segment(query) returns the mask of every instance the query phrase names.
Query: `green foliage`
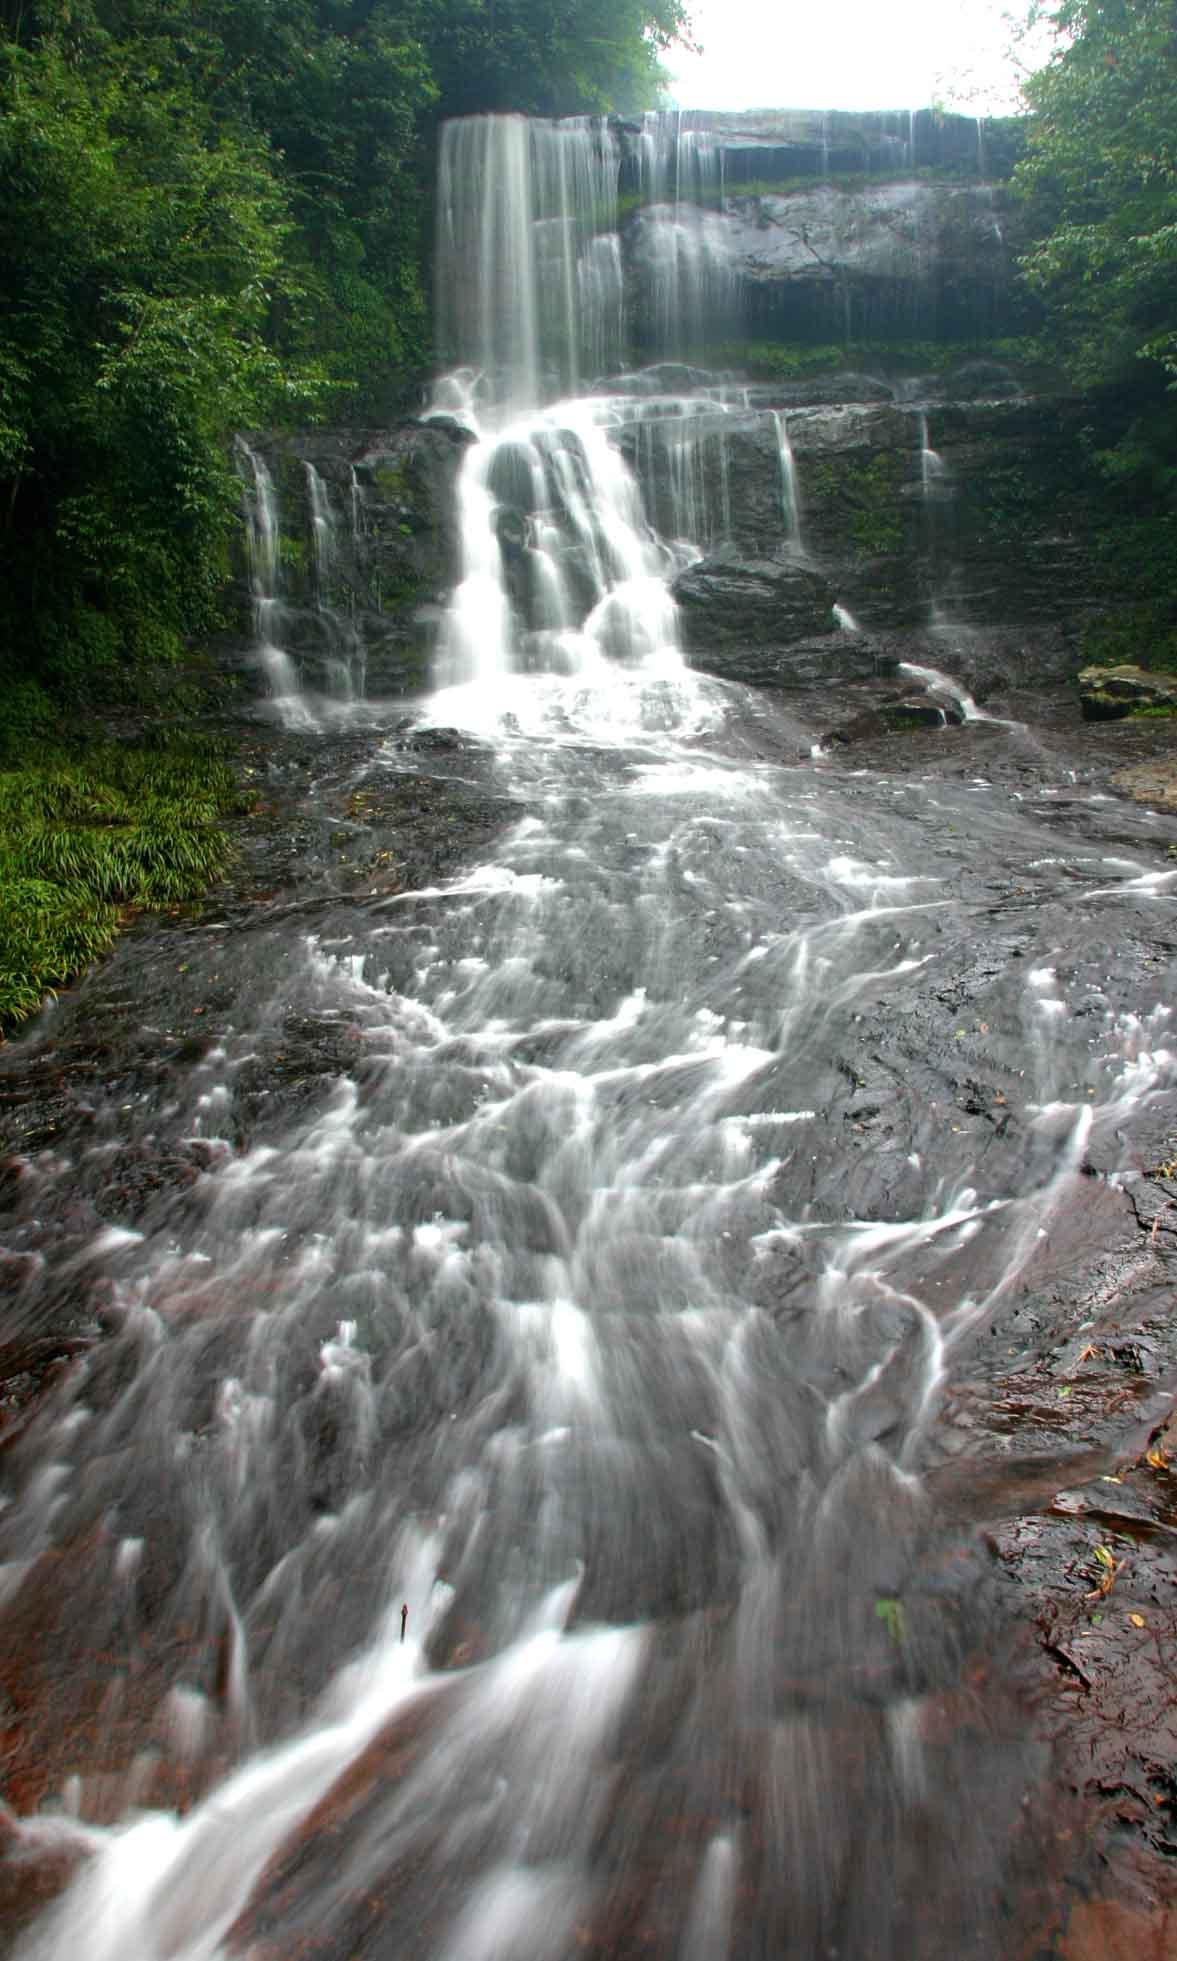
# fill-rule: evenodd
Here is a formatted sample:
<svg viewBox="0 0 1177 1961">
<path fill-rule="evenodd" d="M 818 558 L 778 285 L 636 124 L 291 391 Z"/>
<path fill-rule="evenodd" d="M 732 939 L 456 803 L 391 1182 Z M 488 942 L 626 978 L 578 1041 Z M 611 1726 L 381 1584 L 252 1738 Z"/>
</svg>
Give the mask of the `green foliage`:
<svg viewBox="0 0 1177 1961">
<path fill-rule="evenodd" d="M 875 1614 L 882 1624 L 892 1642 L 896 1645 L 902 1647 L 906 1640 L 906 1619 L 903 1604 L 900 1600 L 892 1598 L 880 1598 L 875 1601 Z"/>
<path fill-rule="evenodd" d="M 715 366 L 729 365 L 757 379 L 800 380 L 842 370 L 878 369 L 888 374 L 910 375 L 946 372 L 968 360 L 985 359 L 1021 368 L 1039 366 L 1045 357 L 1041 343 L 1030 337 L 923 342 L 879 341 L 841 344 L 816 344 L 743 340 L 726 343 L 710 350 Z"/>
<path fill-rule="evenodd" d="M 320 382 L 312 363 L 284 361 L 267 338 L 268 315 L 280 296 L 293 303 L 301 288 L 286 259 L 287 207 L 262 144 L 254 136 L 215 131 L 206 110 L 183 85 L 129 72 L 104 58 L 80 64 L 55 42 L 29 50 L 0 44 L 0 170 L 7 190 L 0 211 L 0 250 L 7 272 L 0 298 L 0 371 L 7 379 L 0 493 L 7 576 L 0 598 L 0 625 L 28 672 L 67 689 L 78 673 L 130 661 L 175 658 L 185 634 L 215 625 L 238 494 L 226 447 L 229 432 L 286 404 L 309 405 Z"/>
<path fill-rule="evenodd" d="M 1014 175 L 1036 238 L 1021 260 L 1024 278 L 1045 304 L 1047 330 L 1076 381 L 1096 391 L 1099 427 L 1086 442 L 1096 506 L 1093 549 L 1109 609 L 1084 629 L 1084 657 L 1101 663 L 1127 660 L 1172 671 L 1177 658 L 1177 605 L 1172 594 L 1177 548 L 1177 56 L 1172 9 L 1149 0 L 1060 0 L 1040 11 L 1056 32 L 1055 54 L 1026 87 L 1032 114 L 1026 154 Z"/>
<path fill-rule="evenodd" d="M 450 0 L 431 17 L 427 35 L 443 113 L 449 115 L 495 110 L 515 110 L 548 115 L 613 110 L 625 112 L 649 108 L 660 98 L 665 78 L 658 56 L 688 32 L 687 13 L 680 0 Z"/>
<path fill-rule="evenodd" d="M 17 1025 L 38 1010 L 45 996 L 72 979 L 111 947 L 117 930 L 117 912 L 84 890 L 67 888 L 52 882 L 9 875 L 0 891 L 0 1030 Z"/>
<path fill-rule="evenodd" d="M 119 907 L 170 904 L 193 898 L 226 868 L 231 849 L 220 819 L 242 803 L 232 772 L 212 755 L 190 745 L 168 749 L 130 749 L 109 745 L 89 749 L 81 763 L 66 751 L 45 751 L 38 764 L 0 769 L 0 1028 L 15 1025 L 37 1009 L 46 993 L 67 983 L 111 946 L 119 928 Z"/>
<path fill-rule="evenodd" d="M 1177 379 L 1177 150 L 1177 36 L 1170 8 L 1153 0 L 1061 0 L 1040 10 L 1058 34 L 1055 56 L 1025 87 L 1032 115 L 1026 156 L 1015 171 L 1015 184 L 1028 201 L 1038 240 L 1023 256 L 1024 277 L 1043 300 L 1077 377 L 1084 382 L 1114 380 L 1142 358 Z"/>
</svg>

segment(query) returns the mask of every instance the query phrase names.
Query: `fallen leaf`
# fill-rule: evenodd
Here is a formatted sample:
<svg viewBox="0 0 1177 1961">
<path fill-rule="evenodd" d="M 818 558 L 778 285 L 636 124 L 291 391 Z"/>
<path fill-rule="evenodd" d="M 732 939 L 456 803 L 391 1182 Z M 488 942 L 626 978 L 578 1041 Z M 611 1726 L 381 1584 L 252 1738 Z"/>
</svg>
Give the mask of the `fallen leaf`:
<svg viewBox="0 0 1177 1961">
<path fill-rule="evenodd" d="M 883 1623 L 892 1640 L 898 1645 L 902 1645 L 905 1639 L 905 1623 L 902 1602 L 893 1598 L 882 1598 L 875 1601 L 875 1614 Z"/>
<path fill-rule="evenodd" d="M 1133 1627 L 1144 1628 L 1146 1624 L 1145 1618 L 1141 1615 L 1137 1613 L 1130 1613 L 1128 1618 Z"/>
</svg>

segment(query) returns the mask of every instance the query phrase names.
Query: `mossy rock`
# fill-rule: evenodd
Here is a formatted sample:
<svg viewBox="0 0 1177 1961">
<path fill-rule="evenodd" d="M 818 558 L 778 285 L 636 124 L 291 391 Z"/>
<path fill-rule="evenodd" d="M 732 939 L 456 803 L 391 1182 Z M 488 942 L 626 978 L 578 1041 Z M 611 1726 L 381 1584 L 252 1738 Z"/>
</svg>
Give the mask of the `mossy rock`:
<svg viewBox="0 0 1177 1961">
<path fill-rule="evenodd" d="M 1123 663 L 1108 667 L 1091 666 L 1082 670 L 1078 678 L 1081 708 L 1085 720 L 1122 719 L 1129 716 L 1171 716 L 1177 714 L 1177 677 L 1147 671 L 1138 665 Z"/>
</svg>

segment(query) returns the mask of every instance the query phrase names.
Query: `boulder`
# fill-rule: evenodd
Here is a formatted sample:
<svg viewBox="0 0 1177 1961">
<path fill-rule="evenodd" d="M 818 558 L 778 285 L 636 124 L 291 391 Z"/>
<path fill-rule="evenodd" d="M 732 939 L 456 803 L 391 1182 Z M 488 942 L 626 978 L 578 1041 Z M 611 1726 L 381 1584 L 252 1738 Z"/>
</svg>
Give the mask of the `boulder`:
<svg viewBox="0 0 1177 1961">
<path fill-rule="evenodd" d="M 1177 675 L 1150 672 L 1130 663 L 1107 667 L 1091 666 L 1081 670 L 1078 680 L 1081 709 L 1085 720 L 1108 720 L 1151 711 L 1177 715 Z"/>
<path fill-rule="evenodd" d="M 927 694 L 912 694 L 886 697 L 830 729 L 822 737 L 822 744 L 850 744 L 923 728 L 939 728 L 950 724 L 959 725 L 964 719 L 959 707 L 948 701 L 935 701 Z"/>
<path fill-rule="evenodd" d="M 700 561 L 678 576 L 671 590 L 679 608 L 684 647 L 693 665 L 732 678 L 768 685 L 779 684 L 779 651 L 796 642 L 834 633 L 833 590 L 823 575 L 792 559 L 744 559 L 726 552 Z"/>
</svg>

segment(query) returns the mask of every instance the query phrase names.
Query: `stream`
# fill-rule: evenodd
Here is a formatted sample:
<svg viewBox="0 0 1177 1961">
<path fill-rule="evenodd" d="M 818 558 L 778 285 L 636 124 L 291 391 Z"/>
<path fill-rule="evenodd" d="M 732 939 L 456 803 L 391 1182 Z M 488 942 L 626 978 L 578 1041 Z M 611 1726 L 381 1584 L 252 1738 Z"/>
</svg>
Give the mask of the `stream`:
<svg viewBox="0 0 1177 1961">
<path fill-rule="evenodd" d="M 467 556 L 432 697 L 412 707 L 308 708 L 324 758 L 306 805 L 363 814 L 421 781 L 494 808 L 484 837 L 437 877 L 251 907 L 127 941 L 106 981 L 159 1064 L 121 1067 L 55 1141 L 10 1161 L 2 1216 L 14 1329 L 82 1334 L 2 1453 L 0 1615 L 17 1863 L 48 1876 L 10 1921 L 19 1961 L 569 1960 L 993 1956 L 1041 1877 L 1050 1743 L 1018 1701 L 1018 1606 L 981 1527 L 1111 1472 L 1172 1403 L 1154 1371 L 1134 1374 L 1079 1435 L 968 1418 L 969 1386 L 1035 1368 L 1066 1339 L 1066 1377 L 1097 1314 L 1158 1279 L 1157 1249 L 1130 1221 L 1134 1193 L 1177 1117 L 1172 821 L 1106 795 L 1012 718 L 933 733 L 902 767 L 823 757 L 787 706 L 684 666 L 665 584 L 676 553 L 642 526 L 632 485 L 585 399 L 489 422 L 465 474 Z M 528 531 L 532 585 L 548 609 L 518 640 L 519 591 L 496 568 L 492 490 L 505 453 L 566 487 L 549 533 Z M 27 1039 L 49 1050 L 78 1037 L 95 979 Z M 110 1197 L 128 1159 L 174 1169 L 120 1209 Z M 331 1066 L 281 1071 L 303 1029 L 327 1046 Z M 959 768 L 929 762 L 932 740 L 956 743 Z"/>
</svg>

